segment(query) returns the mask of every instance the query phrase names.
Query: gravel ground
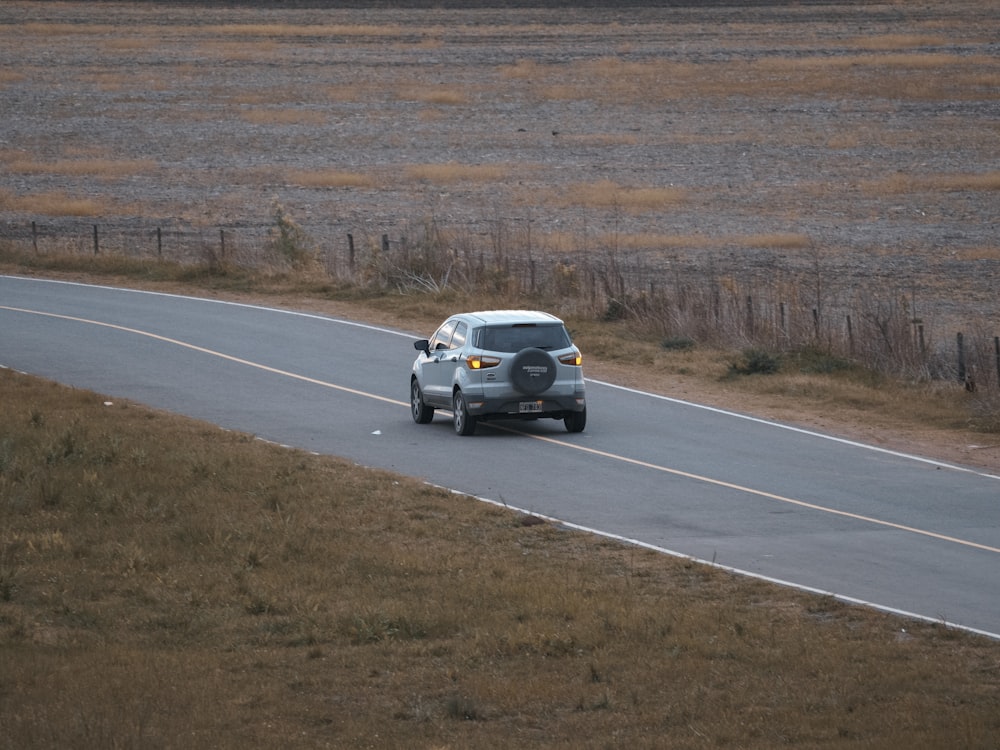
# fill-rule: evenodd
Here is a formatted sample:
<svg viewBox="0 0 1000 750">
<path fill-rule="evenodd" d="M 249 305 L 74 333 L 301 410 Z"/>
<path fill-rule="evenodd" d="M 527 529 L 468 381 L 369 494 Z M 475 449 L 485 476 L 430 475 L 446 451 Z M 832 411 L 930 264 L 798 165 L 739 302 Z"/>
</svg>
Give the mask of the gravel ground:
<svg viewBox="0 0 1000 750">
<path fill-rule="evenodd" d="M 161 227 L 180 236 L 216 237 L 219 227 L 248 236 L 265 231 L 277 201 L 319 245 L 341 248 L 348 232 L 364 240 L 417 232 L 428 220 L 496 245 L 500 226 L 527 236 L 542 253 L 604 252 L 613 246 L 653 267 L 700 267 L 763 278 L 822 270 L 828 287 L 911 300 L 930 331 L 960 326 L 1000 335 L 1000 244 L 1000 19 L 992 3 L 963 0 L 948 3 L 687 5 L 665 6 L 460 7 L 375 4 L 329 9 L 320 4 L 4 3 L 0 11 L 0 236 L 24 238 L 35 220 L 47 237 L 88 232 L 91 223 L 118 229 Z M 642 190 L 662 192 L 650 204 L 633 202 Z M 599 186 L 617 199 L 593 197 Z"/>
</svg>

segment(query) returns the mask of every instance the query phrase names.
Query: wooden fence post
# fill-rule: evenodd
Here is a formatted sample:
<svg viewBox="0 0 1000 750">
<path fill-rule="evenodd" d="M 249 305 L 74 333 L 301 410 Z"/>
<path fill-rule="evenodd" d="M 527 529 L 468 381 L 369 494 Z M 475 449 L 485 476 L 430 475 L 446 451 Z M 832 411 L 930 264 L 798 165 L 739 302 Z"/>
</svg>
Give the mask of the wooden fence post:
<svg viewBox="0 0 1000 750">
<path fill-rule="evenodd" d="M 849 343 L 849 353 L 852 357 L 854 354 L 854 337 L 853 332 L 852 319 L 850 315 L 847 315 L 846 321 L 847 325 L 847 331 Z"/>
<path fill-rule="evenodd" d="M 1000 336 L 994 336 L 995 358 L 997 374 L 998 384 L 998 388 L 1000 388 Z"/>
<path fill-rule="evenodd" d="M 967 375 L 963 333 L 959 332 L 957 336 L 958 374 L 958 380 L 961 382 L 965 382 Z"/>
<path fill-rule="evenodd" d="M 94 254 L 95 256 L 99 254 L 99 244 L 98 231 L 98 227 L 95 223 L 93 226 L 93 240 Z"/>
<path fill-rule="evenodd" d="M 225 241 L 225 230 L 222 228 L 220 228 L 220 245 L 221 259 L 224 263 L 226 254 Z"/>
<path fill-rule="evenodd" d="M 162 258 L 162 237 L 161 228 L 157 227 L 156 233 L 157 241 L 157 254 L 158 258 Z"/>
<path fill-rule="evenodd" d="M 353 235 L 349 232 L 347 236 L 348 244 L 348 252 L 349 270 L 353 273 L 355 265 L 355 248 Z"/>
<path fill-rule="evenodd" d="M 32 229 L 32 234 L 33 248 L 36 255 L 38 253 L 37 232 L 37 226 L 35 221 L 32 221 L 31 225 Z"/>
</svg>

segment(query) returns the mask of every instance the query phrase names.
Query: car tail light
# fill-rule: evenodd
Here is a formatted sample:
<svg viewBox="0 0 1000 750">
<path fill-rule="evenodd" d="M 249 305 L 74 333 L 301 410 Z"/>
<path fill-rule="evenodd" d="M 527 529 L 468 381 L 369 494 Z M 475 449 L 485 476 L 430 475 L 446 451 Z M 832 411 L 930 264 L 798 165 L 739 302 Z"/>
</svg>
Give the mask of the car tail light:
<svg viewBox="0 0 1000 750">
<path fill-rule="evenodd" d="M 582 355 L 578 352 L 574 352 L 572 353 L 566 354 L 559 356 L 559 361 L 563 364 L 574 366 L 582 366 Z"/>
<path fill-rule="evenodd" d="M 500 364 L 501 360 L 500 358 L 480 355 L 471 355 L 467 357 L 466 362 L 469 368 L 475 370 L 491 368 Z"/>
</svg>

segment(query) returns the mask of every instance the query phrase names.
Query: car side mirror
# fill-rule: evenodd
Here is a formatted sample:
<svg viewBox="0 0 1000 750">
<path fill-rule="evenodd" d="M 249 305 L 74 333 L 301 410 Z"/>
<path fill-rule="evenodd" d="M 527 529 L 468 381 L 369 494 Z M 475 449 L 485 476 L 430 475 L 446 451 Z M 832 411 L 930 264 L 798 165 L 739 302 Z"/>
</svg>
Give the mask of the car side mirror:
<svg viewBox="0 0 1000 750">
<path fill-rule="evenodd" d="M 414 342 L 414 348 L 419 351 L 422 351 L 425 355 L 429 356 L 430 352 L 429 345 L 429 340 L 425 339 L 421 339 Z"/>
</svg>

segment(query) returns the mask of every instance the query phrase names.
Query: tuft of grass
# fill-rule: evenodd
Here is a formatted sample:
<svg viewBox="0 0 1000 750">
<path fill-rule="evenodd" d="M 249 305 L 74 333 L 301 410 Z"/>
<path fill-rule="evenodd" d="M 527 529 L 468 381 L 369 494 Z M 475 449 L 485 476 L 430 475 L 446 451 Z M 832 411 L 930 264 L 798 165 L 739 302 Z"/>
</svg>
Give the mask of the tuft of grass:
<svg viewBox="0 0 1000 750">
<path fill-rule="evenodd" d="M 733 375 L 773 375 L 781 369 L 781 357 L 764 350 L 752 348 L 744 351 L 740 359 L 730 364 L 729 373 Z"/>
<path fill-rule="evenodd" d="M 691 338 L 683 336 L 673 336 L 661 340 L 661 347 L 666 350 L 671 351 L 686 351 L 692 349 L 696 346 L 696 342 Z"/>
</svg>

